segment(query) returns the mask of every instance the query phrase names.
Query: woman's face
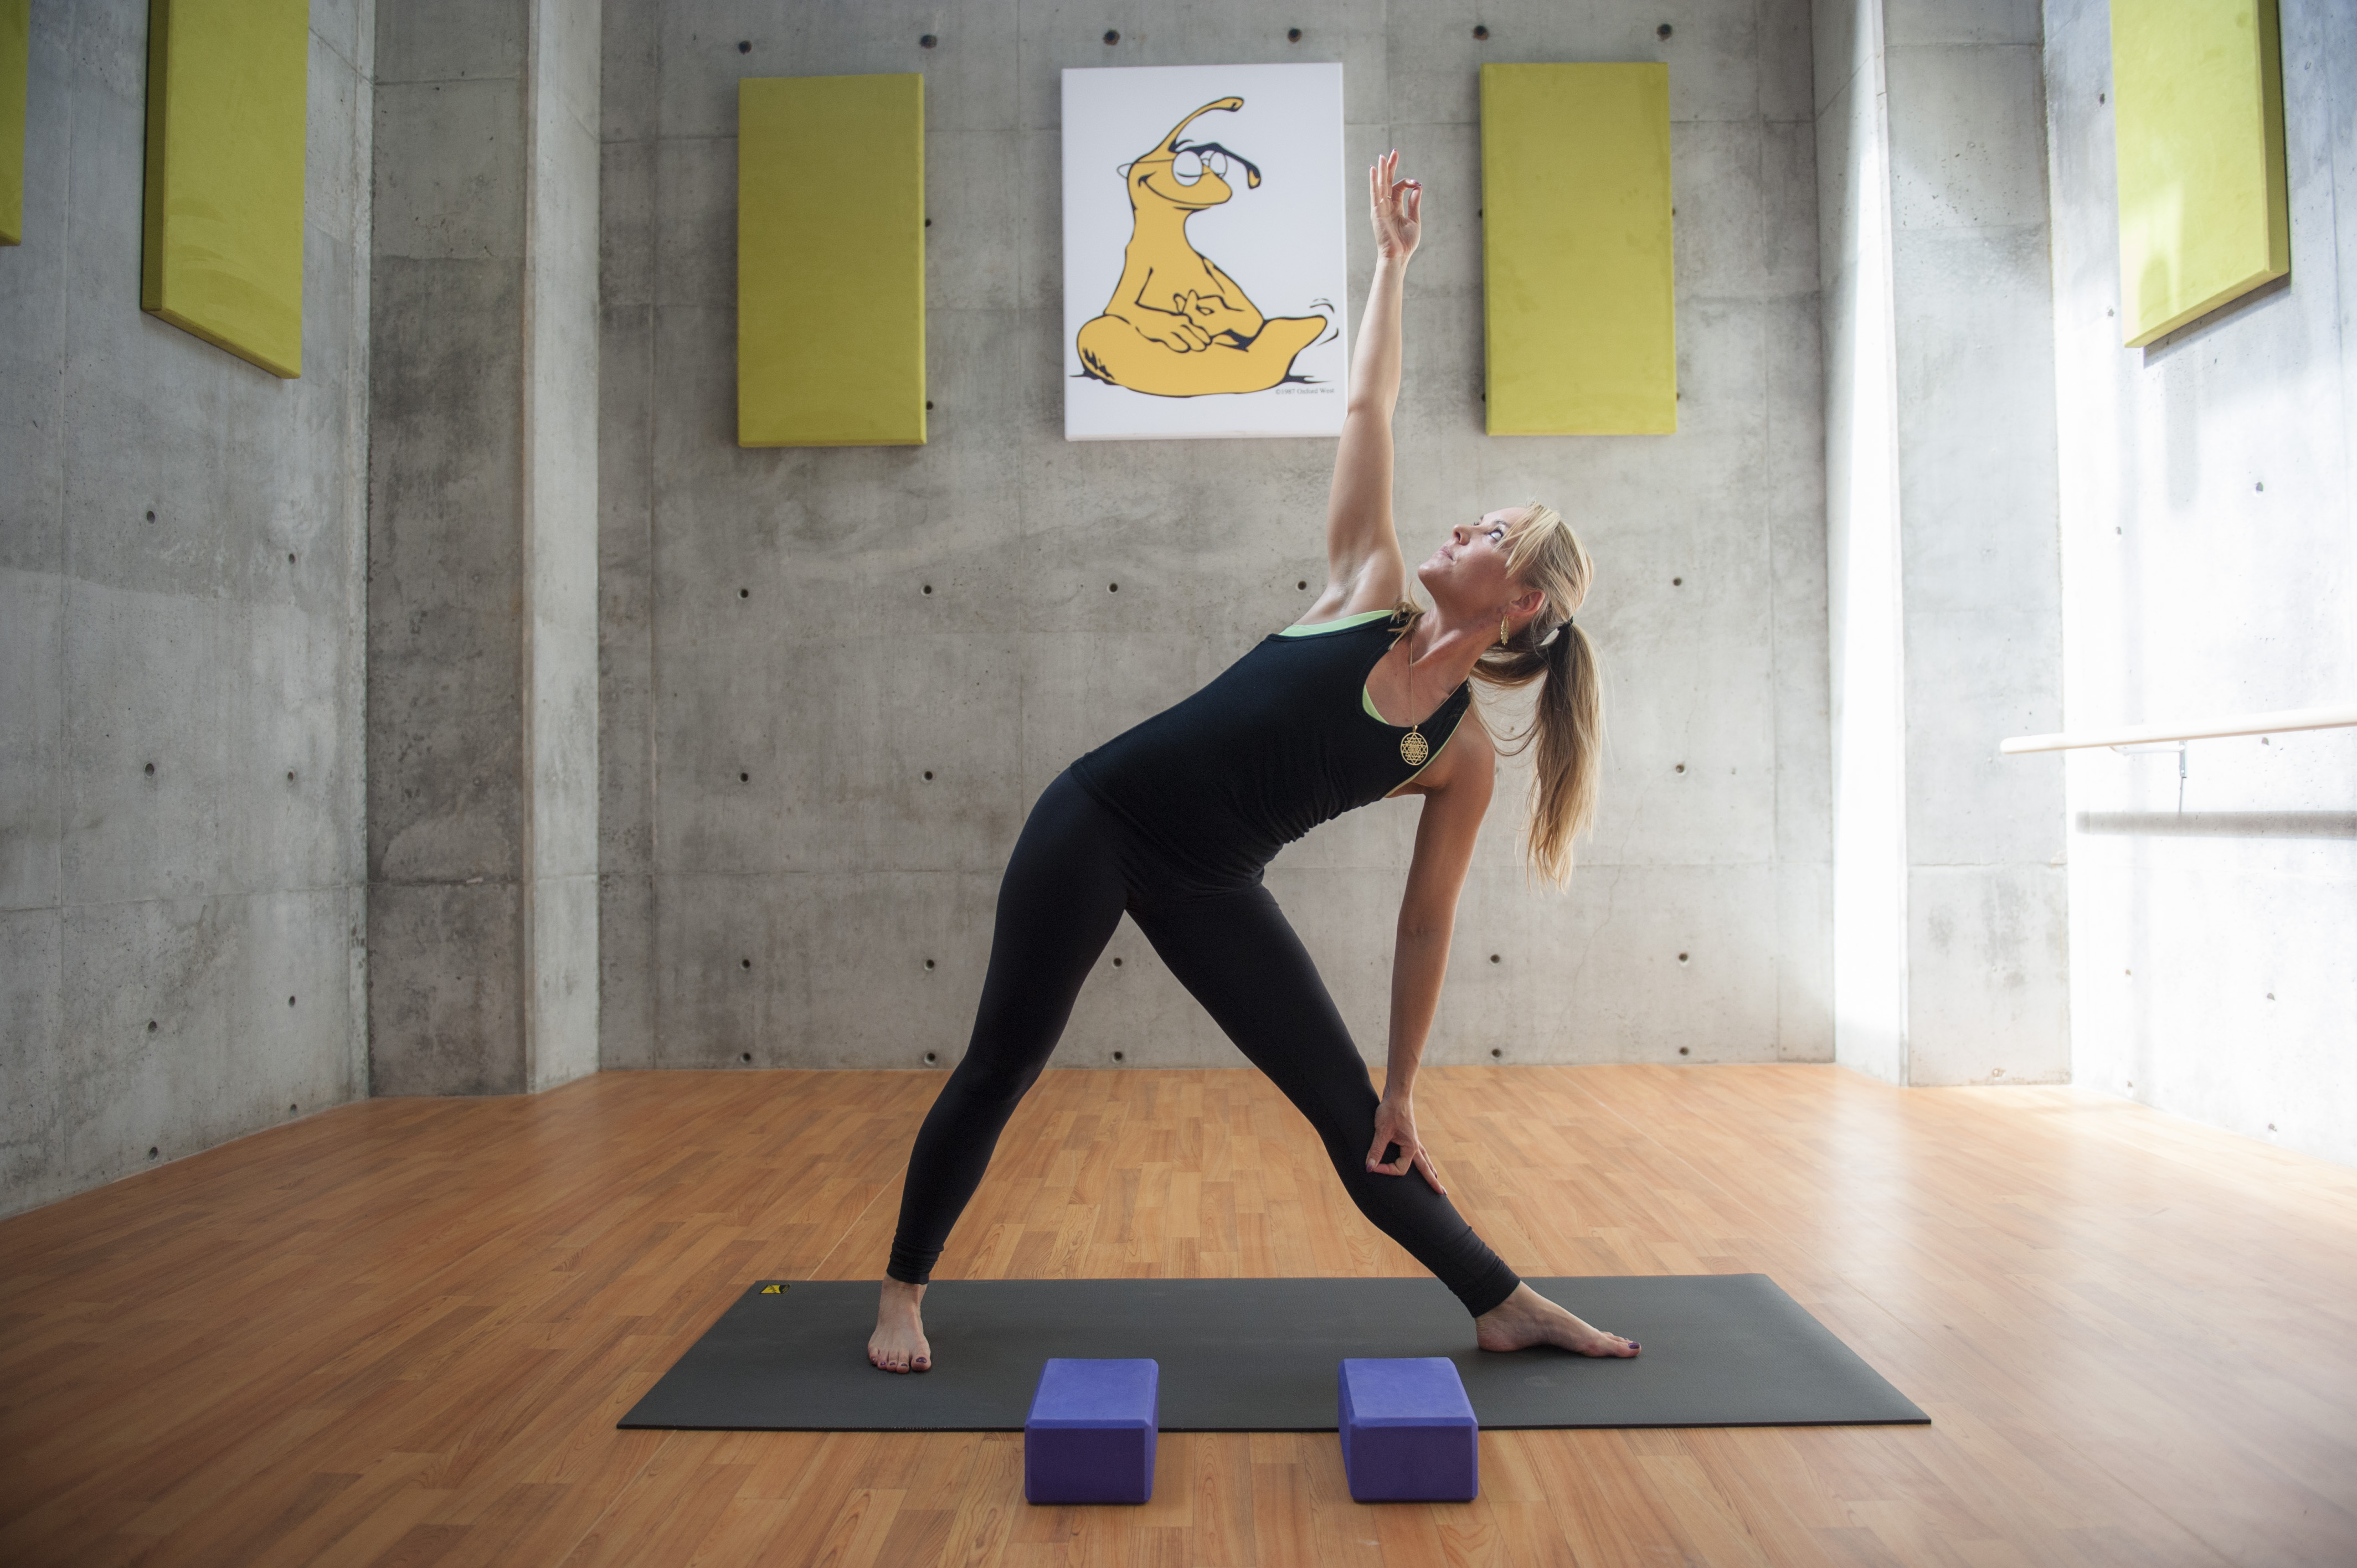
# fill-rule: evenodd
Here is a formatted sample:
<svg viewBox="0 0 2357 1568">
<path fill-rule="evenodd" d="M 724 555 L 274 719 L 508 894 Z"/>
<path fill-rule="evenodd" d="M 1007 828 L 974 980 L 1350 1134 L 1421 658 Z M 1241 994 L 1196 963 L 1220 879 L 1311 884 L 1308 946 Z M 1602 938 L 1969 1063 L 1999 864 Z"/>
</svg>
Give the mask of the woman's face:
<svg viewBox="0 0 2357 1568">
<path fill-rule="evenodd" d="M 1531 592 L 1514 582 L 1508 573 L 1505 542 L 1510 526 L 1517 517 L 1516 509 L 1503 509 L 1454 526 L 1437 550 L 1417 567 L 1417 576 L 1437 607 L 1461 615 L 1499 613 L 1511 605 L 1519 613 L 1528 613 L 1521 601 Z"/>
</svg>

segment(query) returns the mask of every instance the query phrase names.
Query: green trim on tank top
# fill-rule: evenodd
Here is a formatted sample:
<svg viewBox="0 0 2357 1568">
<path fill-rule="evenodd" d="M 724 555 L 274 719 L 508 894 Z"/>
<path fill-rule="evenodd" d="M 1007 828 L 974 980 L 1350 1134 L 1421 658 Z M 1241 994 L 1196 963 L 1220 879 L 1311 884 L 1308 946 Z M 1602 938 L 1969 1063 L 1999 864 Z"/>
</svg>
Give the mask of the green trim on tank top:
<svg viewBox="0 0 2357 1568">
<path fill-rule="evenodd" d="M 1286 627 L 1274 635 L 1290 638 L 1323 635 L 1367 624 L 1379 618 L 1387 618 L 1398 613 L 1393 609 L 1379 609 L 1355 615 L 1335 621 Z M 1378 711 L 1366 686 L 1361 684 L 1361 705 L 1367 715 L 1390 728 L 1404 729 L 1416 727 L 1394 725 Z M 1442 748 L 1454 737 L 1453 727 L 1450 735 L 1443 740 Z M 1426 766 L 1437 758 L 1438 752 L 1437 748 Z M 1425 770 L 1420 767 L 1417 775 Z"/>
<path fill-rule="evenodd" d="M 1323 635 L 1363 625 L 1379 618 L 1386 618 L 1396 613 L 1394 609 L 1378 609 L 1328 622 L 1291 626 L 1281 629 L 1274 635 L 1288 638 Z"/>
</svg>

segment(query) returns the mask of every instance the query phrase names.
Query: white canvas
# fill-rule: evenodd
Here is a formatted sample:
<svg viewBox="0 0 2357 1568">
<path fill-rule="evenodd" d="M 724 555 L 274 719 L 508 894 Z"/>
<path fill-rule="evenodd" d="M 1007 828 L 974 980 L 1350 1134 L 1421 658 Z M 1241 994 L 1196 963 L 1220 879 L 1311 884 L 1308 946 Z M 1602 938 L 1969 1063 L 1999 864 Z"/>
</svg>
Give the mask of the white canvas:
<svg viewBox="0 0 2357 1568">
<path fill-rule="evenodd" d="M 1331 63 L 1072 70 L 1062 71 L 1065 434 L 1071 440 L 1339 435 L 1348 374 L 1341 65 Z"/>
</svg>

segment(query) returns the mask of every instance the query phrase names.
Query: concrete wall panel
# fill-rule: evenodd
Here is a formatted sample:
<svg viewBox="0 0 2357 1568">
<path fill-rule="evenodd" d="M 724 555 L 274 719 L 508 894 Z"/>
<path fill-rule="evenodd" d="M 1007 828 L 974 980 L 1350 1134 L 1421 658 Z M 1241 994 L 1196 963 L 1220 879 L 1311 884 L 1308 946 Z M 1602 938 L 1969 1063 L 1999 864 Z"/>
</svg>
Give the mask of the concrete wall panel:
<svg viewBox="0 0 2357 1568">
<path fill-rule="evenodd" d="M 548 1087 L 594 1069 L 598 972 L 594 900 L 598 862 L 598 416 L 601 15 L 584 0 L 519 0 L 388 16 L 377 36 L 376 179 L 371 477 L 370 871 L 378 909 L 370 952 L 371 1049 L 381 1093 L 504 1093 Z"/>
<path fill-rule="evenodd" d="M 62 1128 L 58 1110 L 58 1079 L 67 1068 L 64 1031 L 62 909 L 52 899 L 45 908 L 0 911 L 0 1080 L 8 1090 L 0 1100 L 0 1187 L 9 1195 L 11 1208 L 29 1206 L 53 1191 L 66 1191 L 104 1177 L 65 1178 Z"/>
<path fill-rule="evenodd" d="M 370 891 L 369 1021 L 372 1092 L 381 1095 L 513 1093 L 529 1087 L 523 1055 L 523 966 L 516 961 L 523 941 L 521 886 L 512 879 L 497 882 L 377 882 Z"/>
<path fill-rule="evenodd" d="M 60 905 L 64 814 L 66 810 L 63 662 L 65 579 L 57 573 L 0 569 L 0 625 L 5 656 L 0 658 L 0 910 L 53 910 Z"/>
<path fill-rule="evenodd" d="M 361 1026 L 350 1006 L 348 947 L 357 939 L 361 901 L 356 888 L 340 887 L 213 898 L 159 898 L 73 908 L 63 921 L 60 973 L 64 1051 L 53 1081 L 59 1155 L 70 1167 L 106 1180 L 351 1098 L 363 1088 L 351 1078 L 352 1052 L 318 1050 L 322 1033 L 341 1041 Z M 38 1202 L 70 1189 L 53 1180 L 30 1195 Z"/>
<path fill-rule="evenodd" d="M 1412 279 L 1396 507 L 1414 554 L 1458 515 L 1536 496 L 1566 504 L 1604 569 L 1583 619 L 1600 644 L 1613 705 L 1605 820 L 1569 896 L 1544 899 L 1524 885 L 1515 813 L 1501 809 L 1480 847 L 1466 929 L 1520 929 L 1458 964 L 1434 1049 L 1472 1059 L 1514 1032 L 1521 1059 L 1823 1059 L 1828 1053 L 1826 662 L 1816 193 L 1805 7 L 1715 3 L 1674 20 L 1528 4 L 1491 13 L 1322 0 L 1280 18 L 1236 4 L 1114 15 L 1010 0 L 950 14 L 899 5 L 799 8 L 608 0 L 604 17 L 601 811 L 606 1065 L 917 1065 L 962 1051 L 985 957 L 995 883 L 1031 800 L 1071 757 L 1190 692 L 1305 607 L 1325 575 L 1320 532 L 1333 451 L 1328 442 L 1068 443 L 1061 439 L 1059 79 L 1064 67 L 1340 59 L 1351 158 L 1398 144 L 1429 188 L 1430 232 Z M 1653 59 L 1671 62 L 1684 431 L 1674 438 L 1491 440 L 1482 435 L 1477 68 L 1485 59 Z M 735 83 L 740 77 L 879 70 L 927 74 L 929 445 L 919 449 L 743 451 L 733 445 Z M 1371 1055 L 1380 1056 L 1390 934 L 1415 808 L 1396 804 L 1333 822 L 1286 852 L 1270 875 Z M 1061 1061 L 1229 1064 L 1232 1051 L 1125 925 L 1083 995 Z M 1373 261 L 1353 206 L 1350 257 L 1355 310 Z M 1500 796 L 1518 808 L 1524 776 L 1512 765 Z"/>
<path fill-rule="evenodd" d="M 2357 297 L 2357 22 L 2343 5 L 2293 0 L 2281 6 L 2293 270 L 2289 279 L 2141 351 L 2121 348 L 2107 9 L 2093 0 L 2050 0 L 2044 16 L 2055 231 L 2056 402 L 2060 432 L 2066 725 L 2078 727 L 2347 701 L 2357 689 L 2357 544 L 2347 507 L 2357 428 L 2352 300 Z M 2356 733 L 2334 731 L 2191 743 L 2180 805 L 2176 756 L 2072 753 L 2065 772 L 2074 1081 L 2329 1159 L 2357 1164 L 2357 1080 L 2346 1048 L 2357 1003 Z"/>
<path fill-rule="evenodd" d="M 1917 863 L 1910 871 L 1908 891 L 1910 930 L 1910 1081 L 1917 1084 L 2065 1082 L 2071 1078 L 2069 981 L 2052 957 L 2067 945 L 2066 892 L 2062 867 L 2030 865 L 1938 865 Z"/>
<path fill-rule="evenodd" d="M 1817 139 L 1824 225 L 1835 789 L 1837 1058 L 1900 1083 L 2053 1079 L 2067 1075 L 2066 929 L 2058 904 L 2057 772 L 2000 759 L 1995 742 L 2058 710 L 2061 625 L 2056 530 L 2055 419 L 2044 392 L 2053 364 L 2044 123 L 2037 21 L 2012 0 L 1933 7 L 1895 0 L 1829 0 L 1816 8 L 1820 74 L 1840 60 L 1848 78 L 1821 99 Z"/>
<path fill-rule="evenodd" d="M 351 972 L 361 941 L 363 493 L 370 77 L 358 33 L 374 23 L 367 0 L 316 7 L 308 52 L 304 378 L 285 383 L 138 311 L 147 5 L 134 0 L 41 7 L 33 28 L 27 241 L 0 262 L 0 904 L 5 907 L 7 1040 L 0 1097 L 9 1107 L 0 1213 L 33 1205 L 213 1144 L 367 1092 Z"/>
<path fill-rule="evenodd" d="M 374 243 L 379 259 L 513 261 L 522 253 L 525 219 L 522 184 L 505 160 L 512 156 L 522 116 L 521 84 L 511 76 L 406 79 L 408 71 L 425 71 L 425 64 L 394 55 L 389 39 L 381 46 L 381 59 L 401 61 L 404 76 L 380 81 L 373 98 L 380 147 L 375 165 Z M 513 7 L 485 7 L 487 16 Z"/>
</svg>

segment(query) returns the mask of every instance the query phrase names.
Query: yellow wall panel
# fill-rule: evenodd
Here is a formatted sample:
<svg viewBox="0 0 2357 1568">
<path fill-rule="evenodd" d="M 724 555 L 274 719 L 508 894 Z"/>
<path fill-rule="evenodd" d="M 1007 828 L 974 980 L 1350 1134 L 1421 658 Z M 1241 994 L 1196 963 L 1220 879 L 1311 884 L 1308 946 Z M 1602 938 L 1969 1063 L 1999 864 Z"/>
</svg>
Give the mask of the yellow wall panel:
<svg viewBox="0 0 2357 1568">
<path fill-rule="evenodd" d="M 151 0 L 142 307 L 281 377 L 297 378 L 301 363 L 308 0 Z"/>
<path fill-rule="evenodd" d="M 1661 63 L 1484 65 L 1480 73 L 1488 432 L 1492 435 L 1670 433 L 1677 427 L 1667 67 Z"/>
<path fill-rule="evenodd" d="M 2111 17 L 2124 334 L 2127 346 L 2145 345 L 2290 271 L 2280 50 L 2275 0 L 2113 0 Z"/>
<path fill-rule="evenodd" d="M 915 445 L 926 440 L 922 76 L 912 74 L 745 80 L 739 82 L 737 316 L 738 440 L 745 446 Z"/>
<path fill-rule="evenodd" d="M 24 162 L 28 88 L 30 0 L 0 0 L 0 244 L 17 245 L 23 239 Z"/>
</svg>

